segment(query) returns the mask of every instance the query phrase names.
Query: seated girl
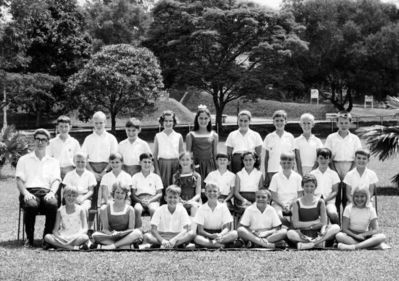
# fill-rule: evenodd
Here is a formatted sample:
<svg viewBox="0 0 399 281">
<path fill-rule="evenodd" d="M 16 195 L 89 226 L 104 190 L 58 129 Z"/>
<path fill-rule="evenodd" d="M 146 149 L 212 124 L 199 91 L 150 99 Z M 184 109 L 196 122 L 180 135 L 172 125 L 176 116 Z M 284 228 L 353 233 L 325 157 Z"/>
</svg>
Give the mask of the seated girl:
<svg viewBox="0 0 399 281">
<path fill-rule="evenodd" d="M 235 197 L 235 207 L 238 212 L 242 214 L 246 208 L 252 204 L 255 200 L 255 194 L 259 189 L 263 187 L 263 179 L 262 172 L 258 170 L 259 165 L 259 161 L 257 155 L 253 152 L 245 152 L 242 156 L 243 166 L 242 170 L 237 173 L 234 193 Z"/>
<path fill-rule="evenodd" d="M 376 210 L 370 203 L 370 195 L 368 189 L 364 189 L 357 187 L 353 193 L 353 203 L 348 205 L 345 209 L 343 214 L 342 231 L 335 236 L 338 242 L 338 249 L 343 250 L 369 249 L 376 248 L 381 248 L 382 244 L 384 244 L 386 238 L 384 234 L 380 233 L 378 225 Z"/>
<path fill-rule="evenodd" d="M 314 175 L 308 174 L 302 178 L 302 185 L 304 196 L 296 200 L 292 207 L 292 225 L 293 229 L 290 229 L 287 233 L 288 239 L 297 244 L 297 248 L 300 250 L 307 249 L 311 249 L 315 247 L 323 248 L 325 243 L 324 242 L 333 238 L 340 231 L 340 227 L 338 225 L 334 224 L 327 225 L 327 215 L 324 200 L 314 194 L 314 192 L 317 186 L 317 181 Z"/>
<path fill-rule="evenodd" d="M 258 246 L 266 248 L 275 248 L 277 244 L 285 244 L 284 240 L 287 234 L 287 230 L 281 228 L 282 224 L 274 208 L 269 205 L 271 195 L 269 191 L 265 189 L 261 189 L 256 192 L 256 203 L 253 204 L 246 208 L 239 225 L 238 229 L 237 229 L 239 237 L 247 243 L 247 247 Z"/>
<path fill-rule="evenodd" d="M 226 244 L 234 242 L 238 238 L 237 231 L 232 230 L 233 219 L 228 209 L 227 205 L 219 202 L 218 199 L 220 191 L 219 192 L 219 187 L 214 184 L 207 184 L 205 188 L 205 194 L 208 200 L 208 201 L 198 209 L 194 222 L 197 223 L 197 234 L 194 241 L 198 245 L 209 248 L 224 248 Z"/>
<path fill-rule="evenodd" d="M 132 244 L 142 240 L 142 234 L 140 230 L 135 228 L 135 218 L 134 209 L 126 202 L 129 195 L 130 188 L 127 187 L 118 182 L 113 184 L 111 193 L 113 200 L 100 209 L 100 215 L 102 230 L 98 232 L 93 233 L 93 238 L 96 243 L 92 248 L 107 249 L 105 250 L 120 249 L 131 249 Z"/>
<path fill-rule="evenodd" d="M 194 167 L 192 156 L 189 152 L 182 152 L 179 157 L 179 168 L 177 172 L 173 176 L 173 183 L 181 188 L 181 202 L 186 209 L 192 217 L 195 217 L 196 212 L 201 204 L 201 177 L 199 173 L 195 172 Z"/>
<path fill-rule="evenodd" d="M 89 238 L 86 233 L 88 229 L 87 225 L 86 210 L 75 202 L 78 197 L 78 191 L 76 187 L 68 186 L 63 190 L 63 196 L 65 200 L 65 204 L 58 209 L 54 228 L 52 234 L 48 234 L 43 238 L 48 244 L 57 248 L 72 250 L 77 250 L 88 242 Z"/>
</svg>

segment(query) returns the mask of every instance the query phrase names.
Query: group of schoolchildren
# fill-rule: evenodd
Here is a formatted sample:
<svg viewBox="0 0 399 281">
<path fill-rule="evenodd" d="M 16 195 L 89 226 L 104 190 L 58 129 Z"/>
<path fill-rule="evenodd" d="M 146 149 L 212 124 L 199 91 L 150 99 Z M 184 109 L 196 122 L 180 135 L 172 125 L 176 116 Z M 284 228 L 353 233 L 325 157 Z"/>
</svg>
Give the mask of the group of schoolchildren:
<svg viewBox="0 0 399 281">
<path fill-rule="evenodd" d="M 186 150 L 182 135 L 175 131 L 176 117 L 172 111 L 164 111 L 159 120 L 163 130 L 156 134 L 152 151 L 147 143 L 138 137 L 141 129 L 139 120 L 132 118 L 126 124 L 127 138 L 118 144 L 116 138 L 105 130 L 106 116 L 101 112 L 96 112 L 93 117 L 94 131 L 84 141 L 82 147 L 69 134 L 71 123 L 69 117 L 61 116 L 57 121 L 58 135 L 48 143 L 47 154 L 59 160 L 63 189 L 63 204 L 58 210 L 53 231 L 45 235 L 46 248 L 83 249 L 176 248 L 191 246 L 209 248 L 242 247 L 284 248 L 289 245 L 301 249 L 322 248 L 335 239 L 338 249 L 345 250 L 380 248 L 386 238 L 379 230 L 376 213 L 372 200 L 378 179 L 375 173 L 366 167 L 371 154 L 362 148 L 359 138 L 350 132 L 351 118 L 350 113 L 339 113 L 337 123 L 338 131 L 328 136 L 324 146 L 319 138 L 313 135 L 314 117 L 308 113 L 301 115 L 300 122 L 303 132 L 297 139 L 284 129 L 287 121 L 287 113 L 281 109 L 273 114 L 274 132 L 268 134 L 263 142 L 259 133 L 250 129 L 251 113 L 245 110 L 238 114 L 238 129 L 229 134 L 226 141 L 227 153 L 218 153 L 218 134 L 212 130 L 210 111 L 204 106 L 199 106 L 194 121 L 194 129 L 186 135 Z M 100 227 L 93 234 L 94 220 L 89 209 L 99 206 Z M 142 233 L 142 217 L 145 213 L 150 216 L 151 231 Z M 95 203 L 90 200 L 97 185 L 98 197 Z M 343 207 L 342 219 L 340 215 L 341 203 Z"/>
</svg>

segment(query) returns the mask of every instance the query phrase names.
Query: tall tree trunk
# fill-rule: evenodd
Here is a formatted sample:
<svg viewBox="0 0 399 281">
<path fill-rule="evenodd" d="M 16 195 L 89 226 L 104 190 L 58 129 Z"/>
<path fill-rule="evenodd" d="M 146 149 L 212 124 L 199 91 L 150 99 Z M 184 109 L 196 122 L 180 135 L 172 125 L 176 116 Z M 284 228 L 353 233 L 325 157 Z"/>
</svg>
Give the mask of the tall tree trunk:
<svg viewBox="0 0 399 281">
<path fill-rule="evenodd" d="M 115 113 L 112 111 L 110 112 L 111 116 L 111 130 L 112 134 L 114 134 L 115 136 L 116 130 L 116 113 Z"/>
<path fill-rule="evenodd" d="M 36 112 L 36 119 L 35 124 L 36 128 L 39 128 L 40 126 L 41 116 L 41 112 L 42 111 L 38 110 Z"/>
</svg>

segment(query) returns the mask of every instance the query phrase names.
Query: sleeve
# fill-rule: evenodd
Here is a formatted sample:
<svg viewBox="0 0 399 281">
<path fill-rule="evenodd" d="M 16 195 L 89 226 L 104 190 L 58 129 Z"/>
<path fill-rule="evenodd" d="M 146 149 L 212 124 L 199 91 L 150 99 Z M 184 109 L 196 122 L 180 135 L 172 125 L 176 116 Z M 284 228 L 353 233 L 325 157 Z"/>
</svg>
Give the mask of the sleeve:
<svg viewBox="0 0 399 281">
<path fill-rule="evenodd" d="M 222 218 L 223 224 L 225 224 L 233 222 L 233 218 L 226 204 L 223 204 L 223 209 Z"/>
<path fill-rule="evenodd" d="M 295 138 L 294 141 L 294 150 L 297 149 L 295 150 L 299 150 L 299 146 L 298 141 L 299 143 L 299 138 Z"/>
<path fill-rule="evenodd" d="M 93 173 L 89 171 L 88 170 L 89 176 L 89 181 L 88 179 L 89 185 L 90 186 L 97 185 L 97 181 Z"/>
<path fill-rule="evenodd" d="M 373 171 L 371 171 L 370 176 L 370 184 L 376 184 L 378 182 L 378 178 L 376 173 Z"/>
<path fill-rule="evenodd" d="M 74 150 L 73 155 L 75 155 L 78 151 L 79 153 L 79 151 L 81 148 L 80 144 L 75 138 L 74 140 Z"/>
<path fill-rule="evenodd" d="M 234 187 L 235 185 L 236 175 L 232 173 L 231 180 L 229 185 L 231 186 L 229 187 Z"/>
<path fill-rule="evenodd" d="M 51 180 L 50 185 L 57 180 L 59 180 L 61 183 L 61 176 L 60 165 L 58 160 L 54 159 L 52 166 L 52 170 L 51 173 L 52 177 Z"/>
<path fill-rule="evenodd" d="M 256 132 L 255 137 L 255 146 L 262 146 L 263 142 L 261 137 L 259 133 Z"/>
<path fill-rule="evenodd" d="M 203 213 L 203 209 L 200 207 L 198 210 L 194 219 L 194 222 L 198 224 L 199 225 L 204 225 L 205 218 Z"/>
<path fill-rule="evenodd" d="M 104 185 L 108 186 L 109 184 L 109 179 L 108 181 L 109 176 L 108 178 L 108 173 L 107 173 L 102 177 L 100 185 Z"/>
<path fill-rule="evenodd" d="M 332 176 L 332 184 L 334 185 L 338 183 L 340 183 L 340 179 L 337 173 L 338 172 L 333 171 Z"/>
<path fill-rule="evenodd" d="M 332 142 L 331 138 L 332 140 L 331 133 L 327 138 L 325 142 L 325 145 L 324 146 L 332 151 Z"/>
<path fill-rule="evenodd" d="M 297 184 L 296 182 L 297 186 L 297 192 L 301 191 L 303 190 L 302 185 L 302 178 L 298 173 Z"/>
<path fill-rule="evenodd" d="M 162 209 L 164 208 L 160 207 L 162 208 L 158 208 L 154 213 L 151 219 L 151 225 L 157 226 L 158 227 L 160 223 Z"/>
<path fill-rule="evenodd" d="M 271 207 L 271 212 L 270 212 L 272 224 L 273 229 L 274 228 L 280 226 L 282 223 L 280 219 L 277 214 L 277 213 L 273 207 Z"/>
<path fill-rule="evenodd" d="M 323 147 L 323 144 L 320 138 L 316 138 L 316 148 L 318 149 Z"/>
<path fill-rule="evenodd" d="M 49 156 L 54 157 L 53 148 L 53 142 L 52 140 L 54 139 L 51 139 L 48 146 L 47 146 L 46 150 L 46 154 Z"/>
<path fill-rule="evenodd" d="M 164 189 L 164 187 L 162 181 L 162 180 L 159 175 L 155 174 L 154 173 L 155 177 L 155 186 L 156 190 L 160 190 Z"/>
<path fill-rule="evenodd" d="M 269 186 L 269 190 L 275 192 L 279 191 L 278 190 L 277 178 L 277 174 L 276 174 L 274 175 L 273 175 Z"/>
<path fill-rule="evenodd" d="M 232 134 L 234 132 L 231 132 L 228 136 L 226 140 L 225 144 L 227 147 L 231 147 L 234 148 L 234 146 Z"/>
<path fill-rule="evenodd" d="M 88 157 L 88 161 L 90 158 L 88 151 L 88 136 L 87 136 L 84 141 L 81 148 L 82 152 L 84 152 Z"/>
<path fill-rule="evenodd" d="M 266 136 L 263 142 L 263 148 L 267 150 L 269 150 L 268 145 L 270 141 L 270 134 L 266 135 Z"/>
<path fill-rule="evenodd" d="M 70 173 L 72 172 L 68 172 L 65 176 L 62 183 L 66 186 L 70 186 L 72 185 L 71 180 L 71 175 Z"/>
<path fill-rule="evenodd" d="M 355 150 L 361 149 L 362 147 L 361 142 L 358 136 L 356 135 L 354 135 L 356 139 L 355 142 Z"/>
<path fill-rule="evenodd" d="M 126 175 L 125 181 L 127 185 L 131 187 L 133 184 L 132 177 L 128 174 L 126 172 L 125 177 Z"/>
<path fill-rule="evenodd" d="M 374 207 L 370 207 L 370 221 L 377 218 L 377 216 L 376 211 Z"/>
<path fill-rule="evenodd" d="M 294 151 L 295 149 L 295 140 L 294 136 L 290 133 L 290 139 L 291 151 Z"/>
<path fill-rule="evenodd" d="M 191 221 L 188 214 L 186 210 L 183 206 L 180 206 L 181 208 L 182 223 L 182 227 L 186 226 L 191 224 Z"/>
<path fill-rule="evenodd" d="M 25 157 L 21 157 L 17 163 L 16 170 L 16 172 L 15 177 L 20 179 L 25 182 L 26 181 L 25 166 Z"/>
<path fill-rule="evenodd" d="M 348 185 L 351 185 L 353 189 L 354 186 L 352 180 L 351 174 L 349 173 L 347 173 L 344 178 L 343 182 Z"/>
<path fill-rule="evenodd" d="M 116 136 L 110 135 L 112 136 L 111 141 L 111 151 L 109 152 L 113 153 L 117 153 L 118 149 L 118 143 L 115 137 Z"/>
<path fill-rule="evenodd" d="M 132 189 L 137 190 L 138 180 L 137 181 L 137 177 L 136 175 L 138 174 L 136 174 L 132 176 Z"/>
<path fill-rule="evenodd" d="M 248 210 L 249 206 L 244 212 L 244 213 L 241 218 L 240 223 L 241 224 L 247 227 L 250 227 L 251 224 L 250 211 Z"/>
<path fill-rule="evenodd" d="M 143 141 L 144 143 L 145 152 L 148 153 L 152 153 L 151 149 L 149 145 L 146 141 Z"/>
<path fill-rule="evenodd" d="M 343 217 L 350 218 L 350 215 L 352 206 L 351 204 L 347 206 L 346 207 L 343 213 Z"/>
<path fill-rule="evenodd" d="M 118 145 L 118 153 L 120 153 L 123 157 L 122 147 L 121 143 L 122 143 L 121 141 Z"/>
<path fill-rule="evenodd" d="M 213 172 L 210 172 L 206 177 L 204 180 L 204 183 L 207 184 L 211 183 L 213 181 L 212 178 Z"/>
</svg>

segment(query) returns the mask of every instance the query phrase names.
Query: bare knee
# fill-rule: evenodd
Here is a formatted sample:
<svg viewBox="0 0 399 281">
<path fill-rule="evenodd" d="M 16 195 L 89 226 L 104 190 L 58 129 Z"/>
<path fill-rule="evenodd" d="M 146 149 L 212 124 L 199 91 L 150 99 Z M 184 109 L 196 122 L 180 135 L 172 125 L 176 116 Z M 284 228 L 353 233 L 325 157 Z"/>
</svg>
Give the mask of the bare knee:
<svg viewBox="0 0 399 281">
<path fill-rule="evenodd" d="M 286 234 L 288 239 L 291 240 L 296 240 L 296 239 L 298 235 L 296 231 L 294 230 L 288 230 Z"/>
<path fill-rule="evenodd" d="M 335 237 L 338 242 L 340 242 L 344 241 L 347 236 L 345 233 L 341 232 L 340 232 L 338 233 L 337 233 Z"/>
</svg>

